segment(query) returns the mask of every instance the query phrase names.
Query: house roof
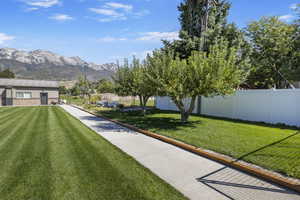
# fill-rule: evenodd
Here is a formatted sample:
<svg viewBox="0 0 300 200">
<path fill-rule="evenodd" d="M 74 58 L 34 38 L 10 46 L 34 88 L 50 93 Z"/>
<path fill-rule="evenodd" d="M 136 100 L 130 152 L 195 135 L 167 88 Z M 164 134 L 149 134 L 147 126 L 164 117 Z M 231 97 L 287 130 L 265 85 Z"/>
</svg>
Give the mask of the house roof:
<svg viewBox="0 0 300 200">
<path fill-rule="evenodd" d="M 4 86 L 21 87 L 36 87 L 41 88 L 39 87 L 54 88 L 58 88 L 59 86 L 59 82 L 55 81 L 36 80 L 16 79 L 4 79 L 0 78 L 0 86 Z"/>
</svg>

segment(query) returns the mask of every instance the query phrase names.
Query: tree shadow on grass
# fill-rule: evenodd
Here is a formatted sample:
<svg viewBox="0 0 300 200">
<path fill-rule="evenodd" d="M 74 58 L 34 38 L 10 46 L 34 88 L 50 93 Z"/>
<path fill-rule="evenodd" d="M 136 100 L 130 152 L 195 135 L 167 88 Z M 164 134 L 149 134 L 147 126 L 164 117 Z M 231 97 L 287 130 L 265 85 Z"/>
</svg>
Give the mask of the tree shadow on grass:
<svg viewBox="0 0 300 200">
<path fill-rule="evenodd" d="M 286 145 L 284 145 L 284 142 L 290 139 L 300 135 L 300 131 L 299 131 L 295 133 L 279 140 L 274 142 L 261 147 L 250 152 L 243 155 L 236 159 L 236 161 L 242 160 L 247 157 L 254 154 L 261 152 L 264 150 L 265 150 L 272 147 L 273 149 L 273 147 L 277 147 L 278 149 L 278 147 L 283 148 L 281 147 L 288 148 L 289 148 L 289 143 L 286 143 Z M 296 147 L 296 146 L 291 147 L 294 148 L 300 148 L 300 146 Z"/>
<path fill-rule="evenodd" d="M 238 120 L 226 119 L 222 118 L 208 117 L 209 118 L 228 121 L 236 123 L 252 124 L 259 125 L 267 127 L 273 127 L 290 128 L 294 129 L 298 131 L 272 143 L 259 147 L 249 152 L 239 156 L 235 157 L 235 162 L 242 160 L 251 163 L 257 164 L 263 167 L 276 171 L 285 175 L 289 174 L 295 177 L 300 177 L 300 172 L 294 167 L 298 162 L 300 166 L 300 133 L 299 128 L 288 127 L 261 123 L 249 122 Z M 162 111 L 157 110 L 153 110 L 149 111 L 149 115 L 144 116 L 139 112 L 123 112 L 113 111 L 99 112 L 101 115 L 127 123 L 143 129 L 154 131 L 154 132 L 165 131 L 181 130 L 186 134 L 185 128 L 199 128 L 203 122 L 201 121 L 202 119 L 197 115 L 192 115 L 200 118 L 194 118 L 188 123 L 184 124 L 180 122 L 178 112 Z M 297 171 L 290 173 L 286 166 L 287 165 L 291 165 L 289 166 Z M 174 115 L 169 114 L 176 114 L 178 117 L 175 118 Z M 154 115 L 156 114 L 163 114 L 161 115 Z"/>
<path fill-rule="evenodd" d="M 142 112 L 136 111 L 127 112 L 109 111 L 102 111 L 98 112 L 100 115 L 126 123 L 130 124 L 139 128 L 149 130 L 153 130 L 157 129 L 162 130 L 181 130 L 179 129 L 184 128 L 188 127 L 191 128 L 195 128 L 198 126 L 197 125 L 201 124 L 201 120 L 196 120 L 190 121 L 186 123 L 182 123 L 180 120 L 173 117 L 165 117 L 167 116 L 161 117 L 154 117 L 150 115 L 158 113 L 162 114 L 162 112 L 155 111 L 151 110 L 153 111 L 148 111 L 148 114 L 145 116 L 140 113 Z M 167 112 L 166 112 L 165 114 L 171 114 Z"/>
</svg>

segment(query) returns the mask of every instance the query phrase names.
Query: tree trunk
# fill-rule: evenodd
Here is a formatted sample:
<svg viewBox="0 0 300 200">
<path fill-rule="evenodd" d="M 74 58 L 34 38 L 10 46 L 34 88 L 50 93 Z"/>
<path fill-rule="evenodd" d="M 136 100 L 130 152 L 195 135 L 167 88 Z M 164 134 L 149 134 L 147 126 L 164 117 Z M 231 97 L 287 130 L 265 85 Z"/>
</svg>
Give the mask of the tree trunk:
<svg viewBox="0 0 300 200">
<path fill-rule="evenodd" d="M 144 106 L 143 105 L 143 101 L 142 96 L 139 95 L 140 107 Z"/>
<path fill-rule="evenodd" d="M 182 113 L 181 111 L 181 122 L 183 123 L 187 123 L 189 118 L 189 114 L 187 112 L 183 111 Z"/>
<path fill-rule="evenodd" d="M 197 96 L 193 96 L 191 99 L 191 101 L 188 109 L 186 111 L 183 101 L 183 99 L 178 100 L 174 99 L 173 100 L 173 101 L 176 105 L 180 111 L 181 115 L 181 122 L 183 123 L 187 123 L 190 115 L 193 111 L 195 107 L 196 97 Z"/>
<path fill-rule="evenodd" d="M 147 102 L 149 98 L 150 97 L 144 96 L 139 96 L 140 100 L 140 106 L 142 109 L 143 116 L 144 115 L 146 115 L 146 108 Z"/>
</svg>

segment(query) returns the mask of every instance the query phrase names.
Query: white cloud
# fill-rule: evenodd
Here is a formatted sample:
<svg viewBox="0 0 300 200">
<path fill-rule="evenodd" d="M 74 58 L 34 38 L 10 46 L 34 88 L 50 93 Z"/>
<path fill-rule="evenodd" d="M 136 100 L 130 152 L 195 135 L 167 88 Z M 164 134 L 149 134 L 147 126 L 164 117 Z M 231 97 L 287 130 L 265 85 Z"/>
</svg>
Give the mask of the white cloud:
<svg viewBox="0 0 300 200">
<path fill-rule="evenodd" d="M 160 40 L 164 39 L 167 40 L 174 40 L 179 39 L 179 35 L 178 32 L 146 32 L 148 33 L 144 33 L 143 36 L 142 36 L 136 39 L 139 40 L 147 41 Z"/>
<path fill-rule="evenodd" d="M 294 19 L 295 16 L 291 15 L 292 14 L 289 14 L 285 15 L 279 16 L 279 20 L 286 21 L 284 22 L 289 22 L 293 19 Z"/>
<path fill-rule="evenodd" d="M 132 10 L 134 9 L 132 5 L 113 2 L 108 2 L 104 4 L 99 8 L 89 8 L 89 10 L 97 14 L 104 16 L 105 17 L 100 18 L 96 18 L 98 21 L 103 22 L 109 22 L 119 20 L 126 20 L 130 17 L 141 17 L 149 14 L 151 12 L 147 10 L 143 10 L 135 12 Z"/>
<path fill-rule="evenodd" d="M 29 7 L 31 8 L 27 8 L 26 11 L 29 11 L 27 12 L 38 10 L 40 8 L 34 7 Z"/>
<path fill-rule="evenodd" d="M 111 9 L 95 8 L 90 8 L 89 10 L 97 14 L 99 14 L 107 17 L 103 18 L 96 19 L 99 21 L 102 22 L 108 22 L 118 20 L 126 20 L 127 18 L 124 14 L 115 10 Z"/>
<path fill-rule="evenodd" d="M 109 2 L 105 4 L 105 7 L 115 9 L 122 9 L 128 12 L 132 10 L 133 8 L 133 6 L 132 5 L 119 3 L 113 2 Z"/>
<path fill-rule="evenodd" d="M 14 36 L 10 36 L 4 33 L 0 33 L 0 44 L 3 44 L 7 41 L 13 40 L 16 38 Z"/>
<path fill-rule="evenodd" d="M 295 3 L 293 4 L 291 4 L 289 8 L 294 10 L 297 9 L 297 4 Z"/>
<path fill-rule="evenodd" d="M 54 15 L 48 18 L 58 21 L 67 21 L 75 19 L 74 18 L 68 15 L 64 14 L 58 14 Z"/>
<path fill-rule="evenodd" d="M 126 38 L 118 38 L 109 36 L 107 37 L 100 38 L 96 41 L 101 42 L 110 42 L 121 41 L 125 41 L 128 39 Z"/>
<path fill-rule="evenodd" d="M 107 16 L 118 17 L 125 16 L 121 13 L 118 13 L 117 11 L 110 9 L 94 8 L 90 8 L 90 11 L 95 12 L 95 13 Z"/>
<path fill-rule="evenodd" d="M 60 0 L 24 0 L 24 2 L 28 5 L 36 7 L 47 8 L 57 5 L 61 3 Z"/>
</svg>

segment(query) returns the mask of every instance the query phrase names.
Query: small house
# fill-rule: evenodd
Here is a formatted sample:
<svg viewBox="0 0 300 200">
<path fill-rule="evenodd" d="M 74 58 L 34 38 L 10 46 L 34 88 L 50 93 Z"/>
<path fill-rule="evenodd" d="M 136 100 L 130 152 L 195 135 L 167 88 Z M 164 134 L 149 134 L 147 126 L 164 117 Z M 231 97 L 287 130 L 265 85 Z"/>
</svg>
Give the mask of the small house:
<svg viewBox="0 0 300 200">
<path fill-rule="evenodd" d="M 59 98 L 59 83 L 55 81 L 34 80 L 14 79 L 4 79 L 0 78 L 0 106 L 25 106 L 48 105 L 57 103 Z"/>
</svg>

